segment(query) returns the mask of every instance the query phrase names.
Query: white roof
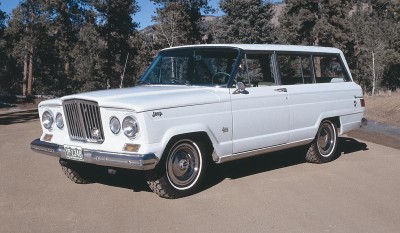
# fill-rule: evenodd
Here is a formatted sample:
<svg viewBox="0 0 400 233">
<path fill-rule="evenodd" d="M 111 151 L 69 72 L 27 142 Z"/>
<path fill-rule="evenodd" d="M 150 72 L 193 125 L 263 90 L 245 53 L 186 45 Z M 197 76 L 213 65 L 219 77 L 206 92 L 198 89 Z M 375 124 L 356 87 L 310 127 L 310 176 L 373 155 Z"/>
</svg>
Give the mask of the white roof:
<svg viewBox="0 0 400 233">
<path fill-rule="evenodd" d="M 203 44 L 199 45 L 192 45 L 180 46 L 169 48 L 163 49 L 166 50 L 178 48 L 199 48 L 204 47 L 211 48 L 215 47 L 216 48 L 225 48 L 223 47 L 237 48 L 241 49 L 245 51 L 288 51 L 305 52 L 328 53 L 342 53 L 340 49 L 328 47 L 311 46 L 289 45 L 266 44 Z"/>
</svg>

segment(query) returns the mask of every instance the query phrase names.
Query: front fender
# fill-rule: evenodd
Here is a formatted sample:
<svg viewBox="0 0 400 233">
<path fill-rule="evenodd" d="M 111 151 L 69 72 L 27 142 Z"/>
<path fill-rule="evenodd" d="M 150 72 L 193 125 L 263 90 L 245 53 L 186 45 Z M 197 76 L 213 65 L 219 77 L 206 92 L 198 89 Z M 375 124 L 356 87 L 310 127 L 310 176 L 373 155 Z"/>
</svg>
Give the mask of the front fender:
<svg viewBox="0 0 400 233">
<path fill-rule="evenodd" d="M 215 137 L 211 130 L 208 126 L 201 124 L 190 124 L 186 125 L 182 125 L 174 127 L 169 128 L 165 133 L 162 138 L 161 142 L 162 148 L 166 148 L 171 139 L 176 136 L 188 134 L 188 135 L 198 133 L 206 133 L 210 140 L 214 148 L 215 152 L 215 153 L 219 154 L 218 151 L 221 153 L 219 150 L 218 142 Z"/>
</svg>

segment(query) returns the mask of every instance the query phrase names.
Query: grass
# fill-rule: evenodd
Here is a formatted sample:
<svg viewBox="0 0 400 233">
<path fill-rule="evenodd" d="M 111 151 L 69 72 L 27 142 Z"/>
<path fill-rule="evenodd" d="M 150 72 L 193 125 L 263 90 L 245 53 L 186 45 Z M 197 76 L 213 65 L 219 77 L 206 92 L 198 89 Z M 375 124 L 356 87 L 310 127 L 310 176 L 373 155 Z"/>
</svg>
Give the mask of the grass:
<svg viewBox="0 0 400 233">
<path fill-rule="evenodd" d="M 367 96 L 365 99 L 366 102 L 365 115 L 367 119 L 391 125 L 400 126 L 400 92 L 393 92 L 372 96 Z"/>
</svg>

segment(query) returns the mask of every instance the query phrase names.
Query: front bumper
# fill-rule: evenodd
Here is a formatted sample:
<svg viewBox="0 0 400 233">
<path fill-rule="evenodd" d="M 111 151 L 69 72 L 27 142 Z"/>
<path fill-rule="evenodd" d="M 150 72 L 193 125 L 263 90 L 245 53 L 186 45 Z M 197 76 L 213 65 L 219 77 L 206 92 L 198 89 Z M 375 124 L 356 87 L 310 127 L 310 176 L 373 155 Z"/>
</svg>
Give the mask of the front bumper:
<svg viewBox="0 0 400 233">
<path fill-rule="evenodd" d="M 139 154 L 117 153 L 106 151 L 91 150 L 83 148 L 84 161 L 82 162 L 93 164 L 112 167 L 123 168 L 138 170 L 147 170 L 154 169 L 157 164 L 159 160 L 154 154 Z M 35 139 L 31 143 L 31 149 L 35 151 L 40 153 L 58 157 L 63 159 L 67 159 L 66 158 L 64 150 L 64 146 Z"/>
</svg>

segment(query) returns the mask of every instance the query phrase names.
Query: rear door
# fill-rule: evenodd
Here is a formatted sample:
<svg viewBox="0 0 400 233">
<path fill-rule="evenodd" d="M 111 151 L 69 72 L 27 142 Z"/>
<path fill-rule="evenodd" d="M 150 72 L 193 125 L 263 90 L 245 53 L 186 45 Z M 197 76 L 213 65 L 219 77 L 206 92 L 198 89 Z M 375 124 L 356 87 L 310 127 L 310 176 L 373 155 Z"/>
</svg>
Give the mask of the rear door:
<svg viewBox="0 0 400 233">
<path fill-rule="evenodd" d="M 324 118 L 331 117 L 340 116 L 345 109 L 353 108 L 354 94 L 348 90 L 346 82 L 352 81 L 344 69 L 343 64 L 337 54 L 324 54 L 288 53 L 278 52 L 276 57 L 277 59 L 277 67 L 279 71 L 280 81 L 281 87 L 287 88 L 290 111 L 290 126 L 291 130 L 289 143 L 294 142 L 313 139 L 319 126 L 319 122 Z"/>
</svg>

